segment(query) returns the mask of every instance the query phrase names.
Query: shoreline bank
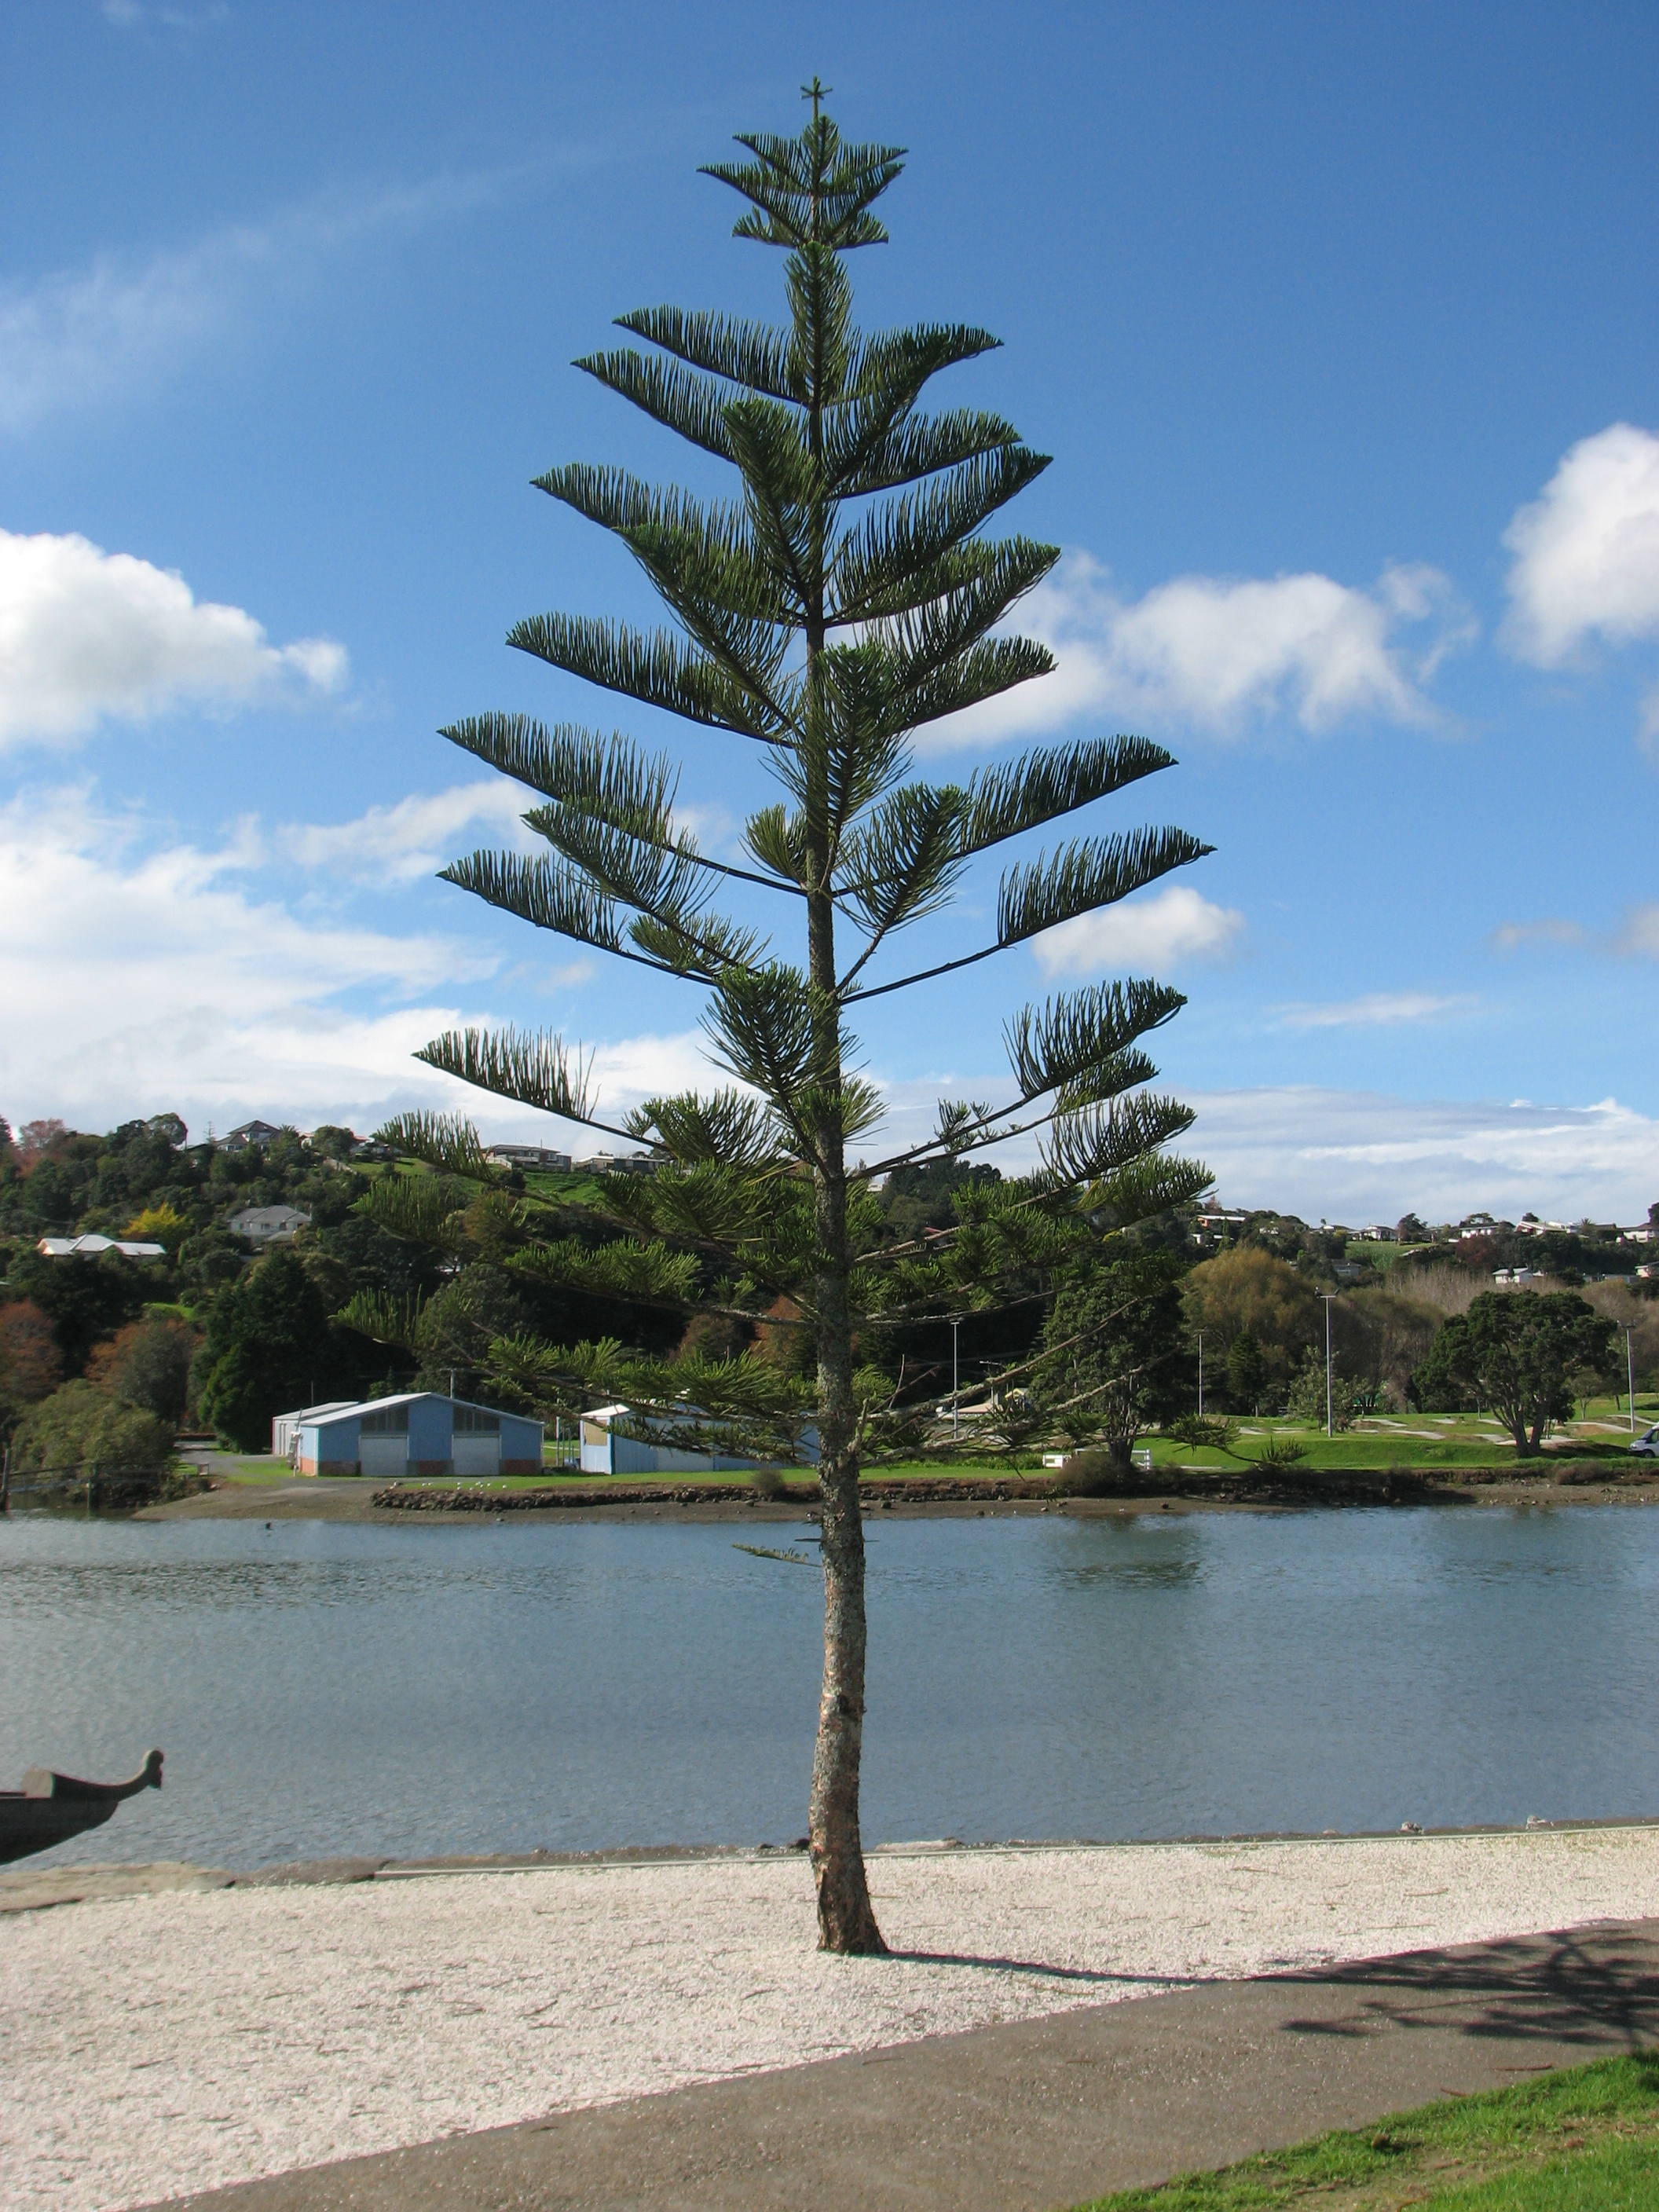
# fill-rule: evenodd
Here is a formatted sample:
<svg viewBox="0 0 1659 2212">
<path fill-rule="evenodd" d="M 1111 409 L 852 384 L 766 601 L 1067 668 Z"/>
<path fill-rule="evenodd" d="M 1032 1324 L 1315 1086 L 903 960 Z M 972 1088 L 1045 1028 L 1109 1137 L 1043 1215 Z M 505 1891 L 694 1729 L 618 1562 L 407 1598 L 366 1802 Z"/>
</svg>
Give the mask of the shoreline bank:
<svg viewBox="0 0 1659 2212">
<path fill-rule="evenodd" d="M 1447 1472 L 1295 1470 L 1260 1482 L 1215 1478 L 1205 1472 L 1099 1497 L 1066 1497 L 1036 1481 L 951 1479 L 866 1483 L 860 1493 L 866 1517 L 982 1517 L 1062 1514 L 1085 1518 L 1205 1512 L 1286 1512 L 1427 1506 L 1444 1508 L 1659 1505 L 1659 1464 L 1588 1481 L 1581 1467 L 1569 1464 L 1518 1477 L 1510 1468 Z M 298 1518 L 428 1526 L 491 1522 L 540 1526 L 563 1521 L 690 1520 L 735 1524 L 795 1524 L 817 1516 L 817 1495 L 805 1486 L 781 1498 L 766 1498 L 746 1486 L 655 1484 L 608 1490 L 577 1485 L 493 1491 L 485 1486 L 404 1486 L 394 1492 L 367 1478 L 222 1478 L 195 1496 L 143 1506 L 126 1517 L 147 1521 Z"/>
</svg>

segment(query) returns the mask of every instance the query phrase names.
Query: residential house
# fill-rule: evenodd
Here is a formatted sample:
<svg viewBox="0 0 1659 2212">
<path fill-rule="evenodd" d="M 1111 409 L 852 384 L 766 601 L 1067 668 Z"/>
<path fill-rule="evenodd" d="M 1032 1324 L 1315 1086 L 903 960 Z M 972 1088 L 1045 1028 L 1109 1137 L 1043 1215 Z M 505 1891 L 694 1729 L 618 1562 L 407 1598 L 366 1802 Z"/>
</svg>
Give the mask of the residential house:
<svg viewBox="0 0 1659 2212">
<path fill-rule="evenodd" d="M 279 1127 L 260 1120 L 255 1119 L 234 1129 L 226 1134 L 212 1139 L 216 1148 L 232 1153 L 239 1153 L 252 1147 L 266 1147 L 283 1133 Z"/>
<path fill-rule="evenodd" d="M 46 1257 L 79 1256 L 94 1257 L 112 1250 L 131 1260 L 166 1258 L 165 1246 L 156 1243 L 111 1238 L 98 1233 L 87 1233 L 73 1237 L 41 1237 L 35 1249 Z"/>
<path fill-rule="evenodd" d="M 538 1146 L 515 1144 L 501 1144 L 491 1146 L 485 1155 L 490 1164 L 504 1167 L 542 1171 L 568 1172 L 573 1165 L 568 1153 Z"/>
<path fill-rule="evenodd" d="M 299 1230 L 310 1225 L 311 1215 L 288 1205 L 245 1208 L 230 1216 L 226 1224 L 231 1232 L 260 1246 L 292 1241 Z"/>
</svg>

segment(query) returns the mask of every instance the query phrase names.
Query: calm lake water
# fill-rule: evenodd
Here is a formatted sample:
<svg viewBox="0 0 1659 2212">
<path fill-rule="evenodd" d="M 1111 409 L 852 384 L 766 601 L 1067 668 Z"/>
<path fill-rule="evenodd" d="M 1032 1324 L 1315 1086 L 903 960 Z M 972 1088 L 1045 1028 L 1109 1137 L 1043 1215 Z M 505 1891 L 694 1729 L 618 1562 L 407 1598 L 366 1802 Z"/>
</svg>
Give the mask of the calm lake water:
<svg viewBox="0 0 1659 2212">
<path fill-rule="evenodd" d="M 816 1571 L 745 1555 L 743 1528 L 699 1524 L 364 1527 L 316 1522 L 140 1523 L 18 1517 L 0 1523 L 0 1784 L 35 1762 L 112 1778 L 163 1745 L 167 1783 L 54 1857 L 183 1858 L 238 1868 L 336 1852 L 413 1856 L 661 1843 L 788 1841 L 803 1832 L 819 1664 L 821 1584 Z M 871 1676 L 865 1771 L 866 1839 L 1157 1837 L 1267 1830 L 1358 1829 L 1659 1813 L 1658 1510 L 1561 1508 L 1176 1516 L 887 1521 L 870 1525 Z"/>
</svg>

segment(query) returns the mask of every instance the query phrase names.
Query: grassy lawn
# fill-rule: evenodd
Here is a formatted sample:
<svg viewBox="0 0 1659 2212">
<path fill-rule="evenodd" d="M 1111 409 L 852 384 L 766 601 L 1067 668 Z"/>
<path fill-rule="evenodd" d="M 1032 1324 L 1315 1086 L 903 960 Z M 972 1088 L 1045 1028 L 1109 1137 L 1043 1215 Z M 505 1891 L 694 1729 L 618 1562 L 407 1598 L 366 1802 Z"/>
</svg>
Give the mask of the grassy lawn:
<svg viewBox="0 0 1659 2212">
<path fill-rule="evenodd" d="M 1468 1416 L 1407 1414 L 1358 1418 L 1351 1428 L 1327 1438 L 1322 1424 L 1239 1418 L 1234 1421 L 1233 1458 L 1211 1449 L 1194 1450 L 1174 1440 L 1154 1437 L 1142 1440 L 1142 1449 L 1150 1447 L 1154 1467 L 1174 1462 L 1218 1472 L 1261 1455 L 1273 1438 L 1304 1446 L 1307 1467 L 1335 1469 L 1382 1469 L 1391 1466 L 1433 1471 L 1516 1463 L 1524 1470 L 1539 1463 L 1518 1462 L 1510 1434 L 1494 1419 Z M 1616 1459 L 1626 1454 L 1631 1439 L 1627 1412 L 1621 1419 L 1613 1414 L 1610 1400 L 1605 1407 L 1592 1406 L 1589 1418 L 1556 1432 L 1545 1455 L 1545 1464 L 1562 1457 Z M 1659 1408 L 1638 1397 L 1638 1433 L 1659 1416 Z"/>
<path fill-rule="evenodd" d="M 1659 2054 L 1647 2053 L 1550 2074 L 1511 2089 L 1433 2104 L 1358 2131 L 1331 2133 L 1284 2152 L 1263 2154 L 1214 2172 L 1182 2177 L 1156 2189 L 1122 2192 L 1098 2199 L 1089 2212 L 1285 2212 L 1311 2203 L 1350 2212 L 1389 2212 L 1409 2204 L 1415 2212 L 1653 2212 L 1659 2205 Z"/>
</svg>

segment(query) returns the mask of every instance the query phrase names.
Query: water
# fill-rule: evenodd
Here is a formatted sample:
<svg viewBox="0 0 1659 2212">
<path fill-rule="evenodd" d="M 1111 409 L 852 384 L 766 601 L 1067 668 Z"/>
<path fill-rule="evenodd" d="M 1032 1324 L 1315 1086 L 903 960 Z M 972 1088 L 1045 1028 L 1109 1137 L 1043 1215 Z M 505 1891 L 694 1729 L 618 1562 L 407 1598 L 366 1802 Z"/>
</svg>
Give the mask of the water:
<svg viewBox="0 0 1659 2212">
<path fill-rule="evenodd" d="M 817 1572 L 737 1551 L 745 1528 L 673 1523 L 381 1528 L 313 1522 L 144 1523 L 17 1517 L 0 1524 L 0 1784 L 36 1762 L 110 1778 L 132 1771 L 150 1743 L 166 1747 L 167 1782 L 55 1858 L 176 1857 L 238 1867 L 342 1852 L 414 1856 L 662 1843 L 788 1841 L 803 1832 L 820 1657 L 821 1585 Z M 1561 1507 L 1077 1519 L 885 1520 L 870 1525 L 871 1634 L 865 1799 L 866 1838 L 1134 1838 L 1272 1830 L 1358 1829 L 1659 1813 L 1659 1714 L 1652 1692 L 1659 1511 Z"/>
</svg>

